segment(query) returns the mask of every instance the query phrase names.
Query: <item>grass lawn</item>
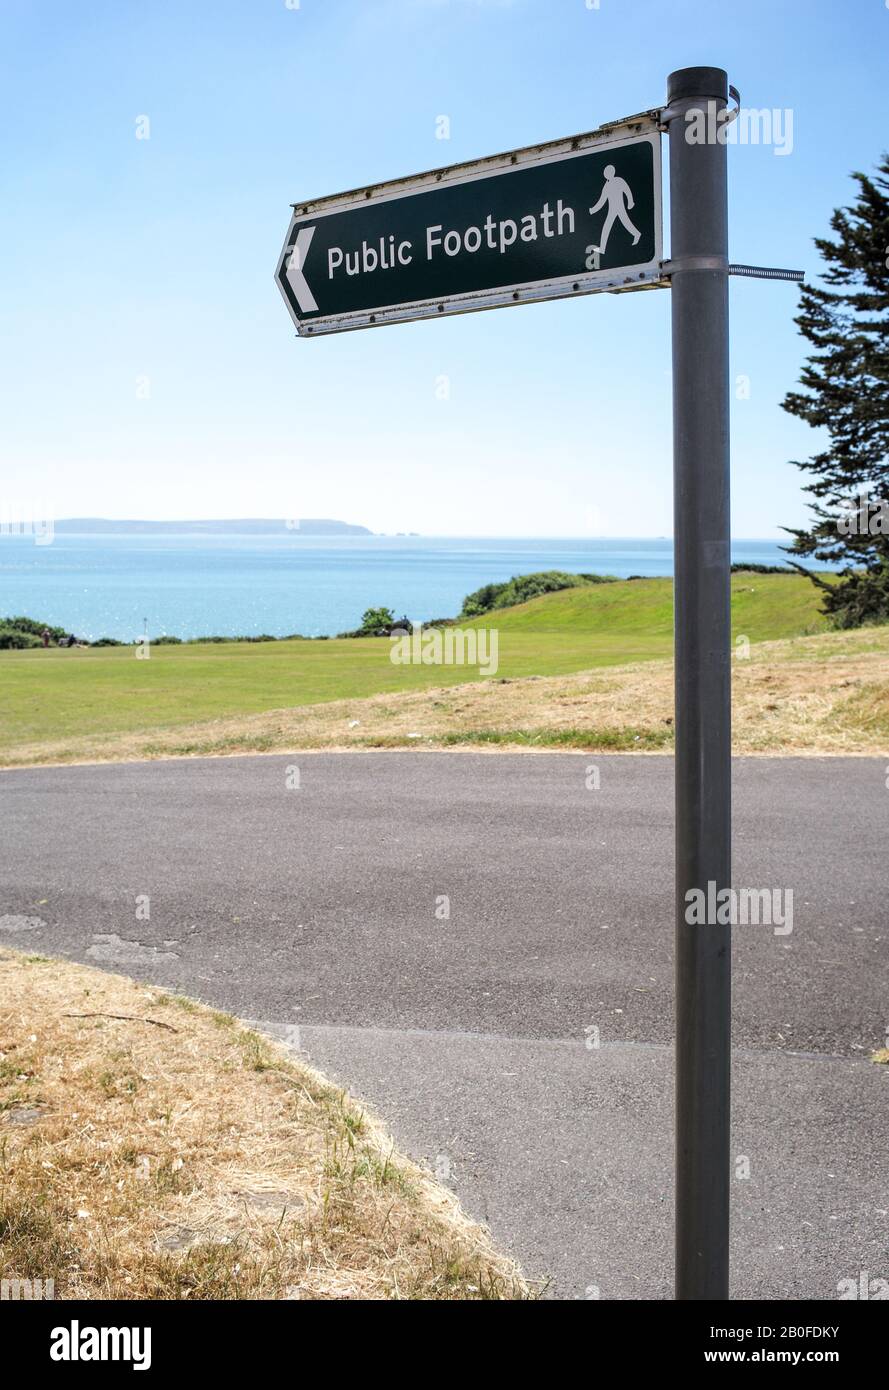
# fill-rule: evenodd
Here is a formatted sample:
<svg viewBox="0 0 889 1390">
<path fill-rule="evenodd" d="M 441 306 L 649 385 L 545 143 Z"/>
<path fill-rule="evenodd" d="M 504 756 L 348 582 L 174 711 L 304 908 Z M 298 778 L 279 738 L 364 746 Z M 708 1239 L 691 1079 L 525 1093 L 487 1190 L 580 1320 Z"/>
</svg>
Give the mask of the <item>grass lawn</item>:
<svg viewBox="0 0 889 1390">
<path fill-rule="evenodd" d="M 276 710 L 396 692 L 428 689 L 480 680 L 477 668 L 392 665 L 388 639 L 156 646 L 148 660 L 136 660 L 134 647 L 0 652 L 0 760 L 10 759 L 19 746 L 170 728 Z M 499 677 L 552 676 L 667 657 L 672 647 L 672 583 L 668 578 L 621 582 L 549 594 L 467 626 L 489 626 L 499 631 Z M 738 574 L 732 580 L 733 630 L 753 643 L 824 631 L 815 588 L 803 577 Z"/>
</svg>

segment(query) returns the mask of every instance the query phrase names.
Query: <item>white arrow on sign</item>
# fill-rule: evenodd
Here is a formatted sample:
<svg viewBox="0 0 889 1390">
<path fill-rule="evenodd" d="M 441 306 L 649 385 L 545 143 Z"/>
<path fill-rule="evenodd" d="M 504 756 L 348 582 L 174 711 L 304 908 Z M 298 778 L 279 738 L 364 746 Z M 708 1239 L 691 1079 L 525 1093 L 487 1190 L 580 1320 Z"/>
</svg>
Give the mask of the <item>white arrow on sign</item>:
<svg viewBox="0 0 889 1390">
<path fill-rule="evenodd" d="M 307 282 L 302 269 L 316 228 L 310 227 L 300 229 L 288 259 L 287 277 L 299 306 L 301 312 L 312 312 L 318 310 L 318 305 Z"/>
</svg>

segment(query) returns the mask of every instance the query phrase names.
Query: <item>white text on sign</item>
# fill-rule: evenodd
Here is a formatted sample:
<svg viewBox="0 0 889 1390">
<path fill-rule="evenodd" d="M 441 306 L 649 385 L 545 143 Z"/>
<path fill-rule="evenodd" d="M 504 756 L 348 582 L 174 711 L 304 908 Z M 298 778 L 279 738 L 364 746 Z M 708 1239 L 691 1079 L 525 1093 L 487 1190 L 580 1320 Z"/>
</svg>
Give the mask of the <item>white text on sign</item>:
<svg viewBox="0 0 889 1390">
<path fill-rule="evenodd" d="M 573 234 L 575 229 L 575 212 L 559 199 L 554 210 L 547 201 L 538 214 L 526 214 L 518 220 L 509 218 L 496 221 L 491 213 L 480 226 L 470 226 L 463 231 L 445 230 L 441 225 L 426 226 L 425 257 L 430 262 L 442 255 L 454 257 L 464 252 L 473 254 L 483 247 L 503 255 L 516 243 Z M 347 276 L 371 273 L 378 269 L 390 269 L 398 265 L 407 266 L 413 261 L 413 243 L 407 239 L 397 243 L 395 236 L 381 237 L 375 246 L 363 241 L 360 250 L 349 252 L 338 246 L 328 249 L 328 279 L 333 280 L 337 272 L 344 269 Z"/>
</svg>

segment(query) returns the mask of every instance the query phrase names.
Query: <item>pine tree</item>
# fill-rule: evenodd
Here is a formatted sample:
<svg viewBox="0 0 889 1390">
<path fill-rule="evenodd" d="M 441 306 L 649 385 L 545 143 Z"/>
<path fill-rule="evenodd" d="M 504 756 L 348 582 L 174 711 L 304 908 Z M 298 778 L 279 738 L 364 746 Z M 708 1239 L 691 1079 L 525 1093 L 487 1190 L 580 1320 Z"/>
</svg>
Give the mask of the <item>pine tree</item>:
<svg viewBox="0 0 889 1390">
<path fill-rule="evenodd" d="M 824 608 L 842 627 L 889 618 L 889 155 L 884 155 L 873 178 L 854 172 L 859 194 L 853 206 L 835 210 L 830 223 L 837 240 L 814 240 L 827 268 L 820 275 L 826 287 L 803 286 L 797 325 L 814 348 L 801 374 L 802 391 L 788 393 L 782 405 L 788 412 L 829 433 L 826 449 L 795 465 L 813 478 L 804 489 L 813 496 L 811 528 L 789 531 L 794 540 L 789 552 L 831 563 L 840 569 L 841 581 L 833 586 L 796 563 L 823 590 Z"/>
</svg>

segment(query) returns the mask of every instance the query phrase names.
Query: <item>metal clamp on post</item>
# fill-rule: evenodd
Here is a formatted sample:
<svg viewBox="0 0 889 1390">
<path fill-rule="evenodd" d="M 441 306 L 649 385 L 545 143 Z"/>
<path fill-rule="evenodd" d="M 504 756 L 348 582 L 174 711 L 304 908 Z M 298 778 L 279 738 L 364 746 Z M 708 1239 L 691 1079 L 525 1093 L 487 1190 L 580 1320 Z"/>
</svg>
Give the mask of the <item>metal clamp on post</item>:
<svg viewBox="0 0 889 1390">
<path fill-rule="evenodd" d="M 669 105 L 658 110 L 659 130 L 663 133 L 669 133 L 669 123 L 679 115 L 685 115 L 687 109 L 684 105 L 680 107 Z M 740 93 L 736 87 L 728 85 L 728 97 L 736 103 L 734 109 L 725 111 L 721 124 L 728 125 L 738 118 L 740 110 Z"/>
<path fill-rule="evenodd" d="M 662 263 L 661 270 L 663 275 L 670 276 L 677 272 L 692 270 L 715 271 L 725 273 L 730 273 L 730 267 L 727 258 L 718 256 L 689 256 L 668 260 Z"/>
<path fill-rule="evenodd" d="M 736 277 L 787 281 L 800 284 L 804 279 L 804 271 L 730 263 L 721 257 L 711 256 L 687 256 L 661 262 L 660 274 L 667 279 L 677 272 L 690 270 L 720 271 Z"/>
</svg>

